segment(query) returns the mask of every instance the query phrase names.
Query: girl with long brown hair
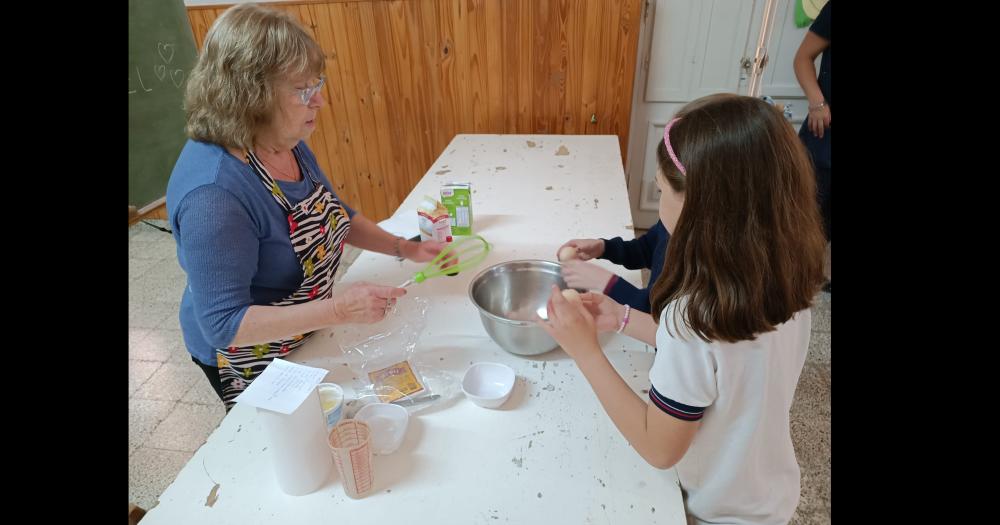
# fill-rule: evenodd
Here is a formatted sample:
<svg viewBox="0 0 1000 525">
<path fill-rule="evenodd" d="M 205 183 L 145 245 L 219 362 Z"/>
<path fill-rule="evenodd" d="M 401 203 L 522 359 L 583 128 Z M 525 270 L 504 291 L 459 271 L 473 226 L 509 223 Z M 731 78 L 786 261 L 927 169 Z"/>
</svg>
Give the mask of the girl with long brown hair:
<svg viewBox="0 0 1000 525">
<path fill-rule="evenodd" d="M 567 300 L 555 287 L 549 302 L 548 321 L 540 323 L 575 361 L 618 429 L 646 461 L 656 468 L 677 467 L 690 523 L 785 524 L 791 518 L 799 499 L 799 472 L 790 435 L 789 411 L 808 348 L 811 324 L 810 303 L 824 281 L 822 269 L 825 242 L 815 195 L 815 182 L 810 161 L 794 130 L 776 109 L 759 99 L 728 94 L 705 97 L 688 104 L 665 126 L 664 140 L 659 144 L 657 184 L 661 190 L 659 216 L 671 235 L 662 272 L 651 290 L 652 314 L 636 312 L 597 293 L 582 294 L 582 302 Z M 635 394 L 603 355 L 597 333 L 614 330 L 655 346 L 658 351 L 651 369 L 648 401 Z"/>
</svg>

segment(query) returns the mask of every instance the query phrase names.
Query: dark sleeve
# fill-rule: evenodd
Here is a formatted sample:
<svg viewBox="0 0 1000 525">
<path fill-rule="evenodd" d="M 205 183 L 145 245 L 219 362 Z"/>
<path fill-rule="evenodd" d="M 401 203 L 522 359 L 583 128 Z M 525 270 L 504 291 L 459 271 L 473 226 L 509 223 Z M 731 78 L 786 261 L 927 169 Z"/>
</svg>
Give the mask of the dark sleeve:
<svg viewBox="0 0 1000 525">
<path fill-rule="evenodd" d="M 599 258 L 608 260 L 613 263 L 621 265 L 629 269 L 643 269 L 650 268 L 656 241 L 648 232 L 642 236 L 626 242 L 620 236 L 612 239 L 602 239 L 606 243 L 604 252 Z"/>
<path fill-rule="evenodd" d="M 832 0 L 829 0 L 821 10 L 812 24 L 809 30 L 827 41 L 831 41 L 831 8 Z"/>
<path fill-rule="evenodd" d="M 650 312 L 649 293 L 649 288 L 640 289 L 636 287 L 623 278 L 616 276 L 613 279 L 613 283 L 610 288 L 605 294 L 606 295 L 620 304 L 628 304 L 634 309 L 648 313 Z"/>
</svg>

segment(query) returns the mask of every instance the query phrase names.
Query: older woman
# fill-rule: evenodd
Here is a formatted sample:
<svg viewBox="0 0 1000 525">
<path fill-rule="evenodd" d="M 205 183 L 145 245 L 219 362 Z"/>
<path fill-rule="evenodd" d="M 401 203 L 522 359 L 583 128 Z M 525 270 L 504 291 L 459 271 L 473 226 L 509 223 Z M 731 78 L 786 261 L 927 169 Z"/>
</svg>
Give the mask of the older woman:
<svg viewBox="0 0 1000 525">
<path fill-rule="evenodd" d="M 336 195 L 304 140 L 312 134 L 322 103 L 324 52 L 288 14 L 252 4 L 232 6 L 212 26 L 187 84 L 186 101 L 188 141 L 175 164 L 167 189 L 167 208 L 177 246 L 178 259 L 188 278 L 179 313 L 186 346 L 229 410 L 235 397 L 273 360 L 299 347 L 313 330 L 339 323 L 370 323 L 380 321 L 393 300 L 405 294 L 403 289 L 360 282 L 333 296 L 332 287 L 344 243 L 421 262 L 432 260 L 443 245 L 433 242 L 416 243 L 393 236 L 343 203 Z"/>
</svg>

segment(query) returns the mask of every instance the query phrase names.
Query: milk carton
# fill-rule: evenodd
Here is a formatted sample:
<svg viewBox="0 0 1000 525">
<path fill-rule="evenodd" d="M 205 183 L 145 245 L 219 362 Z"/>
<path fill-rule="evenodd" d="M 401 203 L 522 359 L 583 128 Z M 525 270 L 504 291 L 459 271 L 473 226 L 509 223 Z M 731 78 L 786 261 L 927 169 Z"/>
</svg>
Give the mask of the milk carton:
<svg viewBox="0 0 1000 525">
<path fill-rule="evenodd" d="M 421 241 L 433 240 L 440 242 L 452 242 L 452 234 L 449 210 L 431 196 L 425 196 L 418 206 L 417 212 L 418 216 L 418 224 Z"/>
<path fill-rule="evenodd" d="M 471 204 L 471 183 L 465 182 L 452 182 L 443 185 L 440 190 L 441 199 L 441 203 L 446 207 L 451 218 L 451 233 L 455 235 L 472 235 L 473 231 L 473 218 Z"/>
</svg>

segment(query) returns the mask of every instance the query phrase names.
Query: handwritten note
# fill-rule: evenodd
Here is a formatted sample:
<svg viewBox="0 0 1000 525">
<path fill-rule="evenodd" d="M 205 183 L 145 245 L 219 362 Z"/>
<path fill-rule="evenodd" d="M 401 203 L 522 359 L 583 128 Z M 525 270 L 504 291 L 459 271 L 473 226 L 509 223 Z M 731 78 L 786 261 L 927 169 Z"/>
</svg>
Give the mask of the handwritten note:
<svg viewBox="0 0 1000 525">
<path fill-rule="evenodd" d="M 305 366 L 279 359 L 275 359 L 267 367 L 264 372 L 257 377 L 244 392 L 235 398 L 236 402 L 285 414 L 291 414 L 315 388 L 323 379 L 328 371 L 324 369 Z"/>
</svg>

